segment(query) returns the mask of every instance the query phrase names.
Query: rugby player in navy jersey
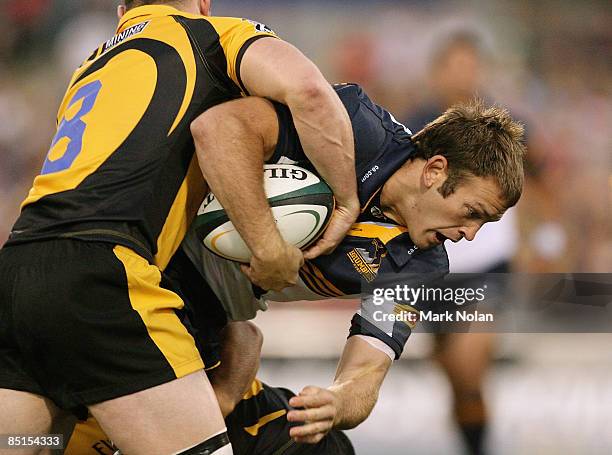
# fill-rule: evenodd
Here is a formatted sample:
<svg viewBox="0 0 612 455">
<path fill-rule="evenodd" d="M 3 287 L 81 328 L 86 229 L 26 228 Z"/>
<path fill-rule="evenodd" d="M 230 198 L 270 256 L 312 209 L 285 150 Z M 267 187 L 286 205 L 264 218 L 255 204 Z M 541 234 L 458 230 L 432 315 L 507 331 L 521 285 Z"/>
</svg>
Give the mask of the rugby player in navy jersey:
<svg viewBox="0 0 612 455">
<path fill-rule="evenodd" d="M 523 183 L 523 128 L 501 108 L 484 106 L 479 102 L 454 106 L 414 135 L 390 113 L 373 102 L 357 84 L 342 84 L 334 87 L 349 115 L 353 127 L 357 181 L 362 214 L 334 253 L 305 261 L 297 284 L 281 291 L 262 291 L 254 287 L 241 272 L 239 264 L 217 257 L 203 247 L 196 230 L 192 229 L 183 243 L 183 250 L 203 275 L 223 306 L 230 321 L 251 319 L 270 301 L 316 300 L 354 296 L 360 293 L 362 281 L 375 283 L 380 275 L 396 273 L 448 273 L 448 260 L 443 245 L 445 240 L 473 239 L 483 223 L 499 220 L 507 208 L 515 205 L 521 194 Z M 288 412 L 287 420 L 306 424 L 291 428 L 290 435 L 297 442 L 317 443 L 332 427 L 344 429 L 353 428 L 367 417 L 375 404 L 380 386 L 392 361 L 400 356 L 411 330 L 409 325 L 400 321 L 382 329 L 370 314 L 358 313 L 354 317 L 333 385 L 329 388 L 307 387 L 288 404 L 307 409 Z M 204 136 L 210 146 L 224 148 L 229 139 L 249 145 L 249 153 L 258 154 L 262 163 L 293 163 L 305 167 L 312 167 L 304 153 L 289 111 L 285 106 L 259 98 L 251 97 L 218 105 L 212 109 L 221 122 L 192 131 L 197 142 Z"/>
<path fill-rule="evenodd" d="M 522 158 L 524 153 L 521 128 L 504 110 L 477 105 L 454 107 L 414 136 L 388 112 L 370 100 L 358 85 L 335 85 L 336 93 L 346 108 L 353 126 L 358 190 L 362 213 L 346 237 L 331 254 L 306 261 L 296 285 L 280 291 L 263 291 L 253 287 L 237 263 L 217 257 L 203 247 L 195 229 L 191 230 L 166 270 L 170 279 L 177 282 L 188 308 L 188 318 L 206 365 L 214 365 L 218 343 L 215 338 L 226 321 L 243 321 L 254 318 L 258 310 L 266 307 L 266 301 L 321 300 L 359 295 L 363 280 L 375 284 L 382 275 L 397 273 L 448 273 L 448 261 L 443 245 L 444 240 L 472 239 L 484 222 L 498 220 L 505 210 L 516 203 L 521 193 L 523 178 Z M 351 429 L 366 419 L 376 402 L 381 384 L 393 360 L 399 357 L 410 334 L 410 325 L 400 321 L 383 328 L 365 311 L 354 316 L 333 385 L 328 388 L 306 387 L 294 398 L 290 392 L 262 386 L 259 393 L 243 396 L 254 380 L 245 373 L 255 374 L 248 361 L 221 357 L 227 368 L 208 371 L 227 422 L 228 433 L 236 453 L 350 453 L 350 446 L 334 429 Z M 193 130 L 196 142 L 206 136 L 208 146 L 224 148 L 229 138 L 249 145 L 248 152 L 259 156 L 262 163 L 295 163 L 301 166 L 311 167 L 300 144 L 289 110 L 284 106 L 254 96 L 213 107 L 218 122 Z M 246 352 L 249 345 L 225 341 L 224 349 L 228 354 Z"/>
</svg>

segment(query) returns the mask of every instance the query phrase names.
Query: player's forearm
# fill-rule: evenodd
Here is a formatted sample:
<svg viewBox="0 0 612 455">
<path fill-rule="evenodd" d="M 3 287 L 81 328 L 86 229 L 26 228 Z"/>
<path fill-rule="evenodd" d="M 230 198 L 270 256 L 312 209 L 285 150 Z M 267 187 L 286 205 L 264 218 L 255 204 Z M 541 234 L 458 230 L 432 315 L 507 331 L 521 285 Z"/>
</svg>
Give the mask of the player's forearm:
<svg viewBox="0 0 612 455">
<path fill-rule="evenodd" d="M 285 101 L 292 113 L 295 126 L 305 153 L 326 182 L 330 185 L 339 204 L 347 207 L 358 206 L 355 170 L 354 142 L 352 128 L 349 117 L 344 106 L 330 85 L 321 76 L 316 83 L 310 82 L 306 88 L 288 93 Z"/>
<path fill-rule="evenodd" d="M 260 354 L 263 338 L 259 329 L 253 324 L 247 321 L 228 323 L 222 334 L 222 346 L 220 358 L 221 364 L 209 372 L 210 382 L 217 396 L 222 413 L 225 418 L 230 413 L 241 399 L 252 383 L 258 371 Z"/>
<path fill-rule="evenodd" d="M 337 395 L 339 402 L 338 413 L 334 423 L 334 427 L 345 430 L 354 428 L 367 419 L 376 404 L 381 383 L 386 372 L 368 371 L 360 375 L 349 379 L 347 378 L 340 381 L 336 381 L 329 389 Z"/>
<path fill-rule="evenodd" d="M 351 336 L 348 341 L 339 364 L 334 383 L 329 389 L 336 394 L 338 401 L 338 407 L 334 427 L 341 429 L 351 429 L 363 422 L 370 414 L 377 401 L 379 391 L 391 363 L 390 357 L 361 340 Z"/>
<path fill-rule="evenodd" d="M 269 207 L 263 187 L 263 168 L 266 145 L 265 139 L 257 129 L 257 124 L 256 118 L 256 108 L 251 115 L 246 109 L 241 116 L 236 116 L 232 103 L 239 103 L 239 100 L 214 107 L 200 116 L 192 125 L 192 132 L 201 169 L 207 182 L 249 248 L 256 257 L 264 254 L 283 242 Z"/>
</svg>

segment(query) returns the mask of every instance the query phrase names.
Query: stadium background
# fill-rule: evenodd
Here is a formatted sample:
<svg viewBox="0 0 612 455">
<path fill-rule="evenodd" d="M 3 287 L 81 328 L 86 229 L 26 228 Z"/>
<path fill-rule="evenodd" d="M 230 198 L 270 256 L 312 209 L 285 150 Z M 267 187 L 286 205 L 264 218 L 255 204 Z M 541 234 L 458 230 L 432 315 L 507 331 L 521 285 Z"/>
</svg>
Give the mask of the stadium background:
<svg viewBox="0 0 612 455">
<path fill-rule="evenodd" d="M 480 95 L 507 106 L 528 125 L 531 158 L 538 168 L 538 181 L 530 181 L 515 213 L 516 223 L 511 244 L 514 270 L 524 272 L 610 272 L 612 264 L 611 209 L 612 177 L 611 148 L 612 101 L 612 10 L 606 1 L 390 1 L 335 0 L 317 1 L 218 0 L 213 3 L 213 14 L 246 17 L 264 22 L 315 60 L 330 81 L 360 82 L 372 98 L 405 120 L 432 94 L 427 74 L 433 48 L 450 33 L 467 30 L 480 36 L 488 57 Z M 612 336 L 608 334 L 503 334 L 498 336 L 495 363 L 486 381 L 486 396 L 491 406 L 492 422 L 488 445 L 494 454 L 612 454 Z M 40 169 L 55 128 L 54 116 L 71 71 L 102 41 L 112 36 L 116 23 L 113 0 L 0 0 L 0 242 L 5 240 L 32 179 Z M 432 337 L 420 333 L 411 339 L 403 359 L 394 365 L 382 389 L 381 398 L 370 419 L 350 433 L 359 454 L 461 454 L 463 448 L 450 418 L 449 387 L 436 365 L 428 359 Z M 277 305 L 257 319 L 266 337 L 261 377 L 274 385 L 288 386 L 297 391 L 306 384 L 329 385 L 356 302 Z"/>
</svg>

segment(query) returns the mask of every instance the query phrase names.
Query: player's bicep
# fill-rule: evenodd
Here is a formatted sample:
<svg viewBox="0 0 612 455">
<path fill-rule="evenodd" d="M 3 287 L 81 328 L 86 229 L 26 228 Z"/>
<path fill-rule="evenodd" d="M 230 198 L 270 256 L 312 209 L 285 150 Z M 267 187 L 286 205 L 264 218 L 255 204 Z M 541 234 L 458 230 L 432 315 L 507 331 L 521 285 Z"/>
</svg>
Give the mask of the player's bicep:
<svg viewBox="0 0 612 455">
<path fill-rule="evenodd" d="M 316 66 L 293 45 L 278 39 L 261 39 L 251 44 L 244 53 L 240 62 L 239 74 L 243 86 L 249 94 L 266 97 L 286 104 L 293 91 L 301 91 L 306 94 L 310 87 L 324 79 Z"/>
<path fill-rule="evenodd" d="M 242 59 L 249 48 L 262 38 L 277 38 L 272 41 L 280 41 L 275 32 L 265 25 L 258 22 L 246 19 L 223 17 L 215 17 L 209 19 L 219 35 L 219 42 L 226 58 L 227 74 L 234 83 L 240 87 L 245 94 L 249 94 L 242 82 L 241 75 Z"/>
</svg>

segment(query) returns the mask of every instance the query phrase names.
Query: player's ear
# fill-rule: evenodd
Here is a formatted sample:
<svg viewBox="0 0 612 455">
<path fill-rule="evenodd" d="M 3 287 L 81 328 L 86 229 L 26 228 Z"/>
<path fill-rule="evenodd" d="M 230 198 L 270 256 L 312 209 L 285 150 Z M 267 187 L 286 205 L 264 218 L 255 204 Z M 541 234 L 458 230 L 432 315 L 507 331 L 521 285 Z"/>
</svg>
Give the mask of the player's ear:
<svg viewBox="0 0 612 455">
<path fill-rule="evenodd" d="M 212 0 L 199 0 L 199 5 L 200 13 L 205 16 L 211 16 L 211 6 Z"/>
<path fill-rule="evenodd" d="M 434 184 L 444 182 L 448 175 L 448 161 L 443 155 L 435 155 L 428 159 L 423 167 L 422 176 L 423 184 L 428 188 L 432 187 Z"/>
<path fill-rule="evenodd" d="M 117 15 L 119 20 L 121 19 L 126 12 L 126 6 L 121 4 L 117 6 Z"/>
</svg>

